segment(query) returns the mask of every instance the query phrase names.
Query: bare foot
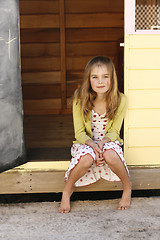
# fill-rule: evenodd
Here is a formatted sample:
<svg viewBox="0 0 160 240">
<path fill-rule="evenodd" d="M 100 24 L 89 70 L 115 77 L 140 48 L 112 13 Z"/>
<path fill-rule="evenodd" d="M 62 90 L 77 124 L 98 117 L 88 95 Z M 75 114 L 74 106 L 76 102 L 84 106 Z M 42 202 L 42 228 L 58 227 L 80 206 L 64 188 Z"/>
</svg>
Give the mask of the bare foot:
<svg viewBox="0 0 160 240">
<path fill-rule="evenodd" d="M 120 202 L 117 209 L 120 210 L 126 210 L 130 208 L 131 200 L 131 189 L 124 191 Z"/>
<path fill-rule="evenodd" d="M 70 198 L 72 194 L 66 193 L 68 192 L 63 192 L 61 203 L 59 208 L 59 212 L 62 213 L 69 213 L 70 211 Z"/>
</svg>

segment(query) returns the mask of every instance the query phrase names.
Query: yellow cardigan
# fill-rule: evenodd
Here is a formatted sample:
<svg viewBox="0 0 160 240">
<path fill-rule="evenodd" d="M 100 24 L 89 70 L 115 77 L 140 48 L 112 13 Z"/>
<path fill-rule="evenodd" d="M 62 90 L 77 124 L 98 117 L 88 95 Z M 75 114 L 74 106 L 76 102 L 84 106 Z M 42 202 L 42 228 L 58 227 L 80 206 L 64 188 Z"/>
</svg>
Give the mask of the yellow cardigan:
<svg viewBox="0 0 160 240">
<path fill-rule="evenodd" d="M 86 140 L 94 138 L 91 130 L 91 112 L 89 113 L 86 121 L 85 121 L 81 111 L 80 102 L 76 102 L 76 100 L 74 100 L 73 103 L 73 117 L 74 127 L 75 137 L 76 141 L 73 141 L 73 143 L 80 143 L 85 144 Z M 115 141 L 117 140 L 121 143 L 123 143 L 123 140 L 119 137 L 121 127 L 122 125 L 126 110 L 127 104 L 126 105 L 127 100 L 126 96 L 122 93 L 120 93 L 121 99 L 121 101 L 116 113 L 114 119 L 108 121 L 105 132 L 105 137 L 107 137 L 111 139 L 111 141 Z"/>
</svg>

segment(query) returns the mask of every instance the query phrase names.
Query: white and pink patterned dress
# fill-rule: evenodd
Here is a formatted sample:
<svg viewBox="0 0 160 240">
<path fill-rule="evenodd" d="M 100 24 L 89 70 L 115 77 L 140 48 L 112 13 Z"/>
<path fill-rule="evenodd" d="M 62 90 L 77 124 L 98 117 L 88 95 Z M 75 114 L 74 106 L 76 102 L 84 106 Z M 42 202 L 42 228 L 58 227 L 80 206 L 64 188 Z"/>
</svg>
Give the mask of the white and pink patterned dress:
<svg viewBox="0 0 160 240">
<path fill-rule="evenodd" d="M 75 184 L 76 187 L 89 185 L 90 184 L 94 183 L 102 178 L 109 181 L 120 181 L 119 177 L 114 173 L 111 170 L 106 163 L 102 166 L 96 166 L 96 162 L 94 161 L 92 165 L 88 170 L 85 175 L 80 178 Z M 93 150 L 90 146 L 84 144 L 78 143 L 72 145 L 71 152 L 72 158 L 67 171 L 66 172 L 65 177 L 65 181 L 67 181 L 71 170 L 77 165 L 81 157 L 87 154 L 90 154 L 95 161 L 95 154 Z M 91 119 L 93 138 L 95 142 L 103 139 L 104 135 L 105 135 L 105 131 L 108 120 L 109 119 L 105 118 L 105 113 L 101 115 L 100 115 L 93 110 L 92 109 Z M 103 152 L 110 149 L 114 150 L 118 155 L 120 159 L 124 165 L 127 172 L 129 174 L 128 168 L 127 168 L 123 154 L 123 152 L 119 142 L 115 141 L 116 142 L 109 142 L 104 144 L 103 148 Z"/>
</svg>

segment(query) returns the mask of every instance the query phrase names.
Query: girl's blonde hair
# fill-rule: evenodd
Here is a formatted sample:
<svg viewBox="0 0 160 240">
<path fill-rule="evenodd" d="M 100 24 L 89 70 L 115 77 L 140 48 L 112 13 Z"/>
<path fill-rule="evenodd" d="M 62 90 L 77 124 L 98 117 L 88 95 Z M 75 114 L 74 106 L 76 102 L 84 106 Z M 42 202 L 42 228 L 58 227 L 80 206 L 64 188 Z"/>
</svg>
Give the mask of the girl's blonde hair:
<svg viewBox="0 0 160 240">
<path fill-rule="evenodd" d="M 104 65 L 108 68 L 109 75 L 111 82 L 109 90 L 106 93 L 106 107 L 107 105 L 106 111 L 106 115 L 109 119 L 113 119 L 120 102 L 120 93 L 118 89 L 118 85 L 116 73 L 114 65 L 112 61 L 108 58 L 104 56 L 96 56 L 89 61 L 85 68 L 84 74 L 84 78 L 81 86 L 77 89 L 76 90 L 74 94 L 74 99 L 79 100 L 80 100 L 81 107 L 82 113 L 85 119 L 86 120 L 88 113 L 92 110 L 93 106 L 93 103 L 96 98 L 97 93 L 93 91 L 90 82 L 90 75 L 93 68 L 98 65 Z"/>
</svg>

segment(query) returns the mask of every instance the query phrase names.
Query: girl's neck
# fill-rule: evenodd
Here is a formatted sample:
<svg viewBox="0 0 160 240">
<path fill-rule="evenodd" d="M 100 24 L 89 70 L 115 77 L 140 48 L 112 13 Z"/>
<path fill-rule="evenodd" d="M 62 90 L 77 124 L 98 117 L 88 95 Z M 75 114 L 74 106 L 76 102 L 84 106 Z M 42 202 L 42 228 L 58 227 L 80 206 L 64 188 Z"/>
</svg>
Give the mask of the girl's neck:
<svg viewBox="0 0 160 240">
<path fill-rule="evenodd" d="M 95 98 L 93 105 L 95 106 L 93 107 L 94 111 L 95 111 L 100 115 L 105 113 L 106 111 L 106 101 L 104 97 L 98 97 L 100 96 L 96 97 L 96 100 Z"/>
<path fill-rule="evenodd" d="M 95 101 L 98 102 L 106 102 L 105 95 L 103 94 L 97 94 Z"/>
</svg>

